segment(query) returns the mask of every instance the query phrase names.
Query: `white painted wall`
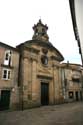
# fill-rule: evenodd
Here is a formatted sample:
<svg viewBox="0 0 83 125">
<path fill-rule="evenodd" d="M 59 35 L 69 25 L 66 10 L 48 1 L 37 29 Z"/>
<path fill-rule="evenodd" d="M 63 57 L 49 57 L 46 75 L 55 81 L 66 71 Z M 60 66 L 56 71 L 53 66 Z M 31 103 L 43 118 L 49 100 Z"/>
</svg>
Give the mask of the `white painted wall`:
<svg viewBox="0 0 83 125">
<path fill-rule="evenodd" d="M 76 20 L 79 34 L 81 46 L 82 54 L 82 59 L 83 57 L 83 0 L 75 0 L 75 4 L 76 16 Z"/>
</svg>

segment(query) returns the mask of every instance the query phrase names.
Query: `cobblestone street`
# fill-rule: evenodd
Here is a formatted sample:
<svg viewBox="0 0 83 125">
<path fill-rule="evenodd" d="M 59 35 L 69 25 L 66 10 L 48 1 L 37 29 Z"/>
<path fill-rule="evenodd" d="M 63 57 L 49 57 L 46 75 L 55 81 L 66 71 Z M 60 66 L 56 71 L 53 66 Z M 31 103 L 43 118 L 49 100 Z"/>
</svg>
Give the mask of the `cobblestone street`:
<svg viewBox="0 0 83 125">
<path fill-rule="evenodd" d="M 12 111 L 14 112 L 6 111 L 0 112 L 0 125 L 83 125 L 83 102 L 77 102 L 75 103 L 71 103 L 58 105 L 50 106 L 46 106 L 38 108 L 31 109 L 22 111 Z"/>
</svg>

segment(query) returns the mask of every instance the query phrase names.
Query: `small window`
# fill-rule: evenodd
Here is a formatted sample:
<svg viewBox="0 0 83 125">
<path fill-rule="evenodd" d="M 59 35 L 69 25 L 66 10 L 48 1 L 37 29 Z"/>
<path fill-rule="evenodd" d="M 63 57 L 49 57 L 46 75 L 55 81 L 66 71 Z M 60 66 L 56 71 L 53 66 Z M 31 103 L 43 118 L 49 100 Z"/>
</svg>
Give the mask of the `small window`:
<svg viewBox="0 0 83 125">
<path fill-rule="evenodd" d="M 9 58 L 8 52 L 7 54 L 6 52 L 5 59 L 6 60 L 10 59 Z"/>
<path fill-rule="evenodd" d="M 8 69 L 4 69 L 3 72 L 2 78 L 5 80 L 9 80 L 10 79 L 11 71 Z"/>
<path fill-rule="evenodd" d="M 74 98 L 74 95 L 72 91 L 70 91 L 69 94 L 69 98 L 72 99 Z"/>
<path fill-rule="evenodd" d="M 10 50 L 8 50 L 5 52 L 4 65 L 12 66 L 11 65 L 11 54 L 12 54 Z"/>
<path fill-rule="evenodd" d="M 7 70 L 4 70 L 3 73 L 3 78 L 6 79 L 7 77 Z"/>
</svg>

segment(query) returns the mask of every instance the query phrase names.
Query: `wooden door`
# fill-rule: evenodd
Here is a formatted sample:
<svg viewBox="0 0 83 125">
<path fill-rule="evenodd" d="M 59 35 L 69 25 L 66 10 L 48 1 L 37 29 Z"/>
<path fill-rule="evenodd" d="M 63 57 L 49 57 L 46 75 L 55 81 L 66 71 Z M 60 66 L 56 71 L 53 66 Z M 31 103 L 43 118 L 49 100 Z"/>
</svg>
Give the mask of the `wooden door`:
<svg viewBox="0 0 83 125">
<path fill-rule="evenodd" d="M 10 90 L 1 90 L 1 95 L 0 106 L 0 110 L 5 110 L 9 109 L 10 99 Z"/>
<path fill-rule="evenodd" d="M 48 105 L 49 103 L 49 84 L 47 83 L 41 83 L 41 104 L 44 105 Z"/>
</svg>

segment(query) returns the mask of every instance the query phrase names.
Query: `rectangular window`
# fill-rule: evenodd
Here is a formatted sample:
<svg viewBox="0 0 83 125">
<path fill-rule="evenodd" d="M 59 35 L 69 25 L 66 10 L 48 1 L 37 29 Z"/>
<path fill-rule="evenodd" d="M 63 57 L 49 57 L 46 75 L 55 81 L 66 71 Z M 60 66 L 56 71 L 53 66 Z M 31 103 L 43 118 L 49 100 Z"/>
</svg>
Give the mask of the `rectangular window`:
<svg viewBox="0 0 83 125">
<path fill-rule="evenodd" d="M 12 59 L 11 61 L 12 54 L 10 50 L 6 50 L 5 53 L 4 64 L 10 66 L 12 65 L 12 61 L 11 63 Z"/>
<path fill-rule="evenodd" d="M 9 80 L 11 75 L 11 71 L 8 69 L 3 69 L 3 73 L 2 78 L 5 80 Z"/>
<path fill-rule="evenodd" d="M 4 70 L 3 73 L 3 78 L 6 79 L 7 77 L 7 70 Z"/>
<path fill-rule="evenodd" d="M 6 60 L 10 59 L 9 58 L 8 52 L 7 54 L 6 52 L 5 59 Z"/>
</svg>

